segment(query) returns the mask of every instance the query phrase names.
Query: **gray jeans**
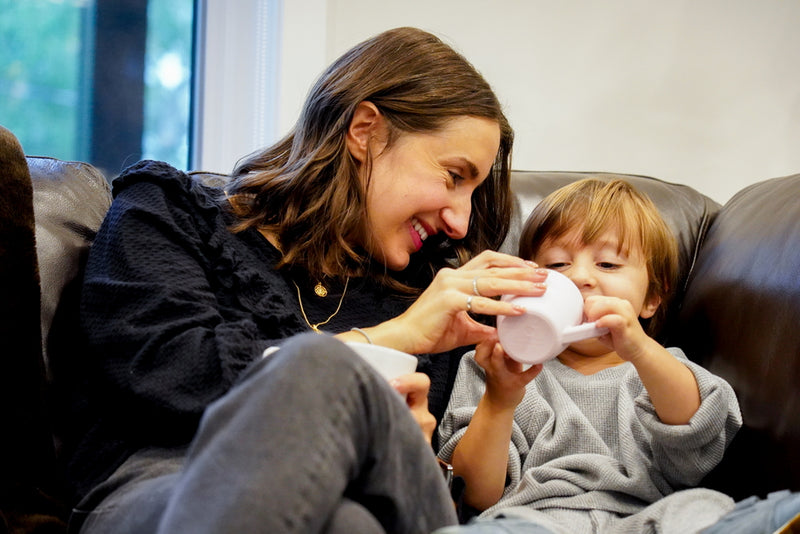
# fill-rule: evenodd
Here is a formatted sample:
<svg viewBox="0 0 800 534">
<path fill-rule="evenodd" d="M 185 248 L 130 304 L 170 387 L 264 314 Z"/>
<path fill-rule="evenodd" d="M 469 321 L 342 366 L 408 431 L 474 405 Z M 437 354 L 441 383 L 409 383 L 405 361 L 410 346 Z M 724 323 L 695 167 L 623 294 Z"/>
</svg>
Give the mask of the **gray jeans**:
<svg viewBox="0 0 800 534">
<path fill-rule="evenodd" d="M 82 502 L 102 502 L 91 510 L 75 508 L 72 527 L 79 526 L 82 533 L 178 533 L 259 532 L 312 533 L 355 532 L 426 533 L 457 522 L 449 492 L 430 447 L 400 396 L 344 344 L 328 336 L 305 334 L 287 340 L 277 352 L 254 364 L 227 395 L 208 407 L 189 451 L 149 449 L 138 452 Z"/>
</svg>

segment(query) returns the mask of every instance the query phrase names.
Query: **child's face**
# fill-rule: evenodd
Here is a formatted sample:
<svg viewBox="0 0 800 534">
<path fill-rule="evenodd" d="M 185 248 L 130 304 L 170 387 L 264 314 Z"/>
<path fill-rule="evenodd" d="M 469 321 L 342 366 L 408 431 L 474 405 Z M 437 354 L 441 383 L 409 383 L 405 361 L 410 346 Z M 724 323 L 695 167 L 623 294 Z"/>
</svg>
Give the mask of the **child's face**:
<svg viewBox="0 0 800 534">
<path fill-rule="evenodd" d="M 575 283 L 584 298 L 595 295 L 608 296 L 624 299 L 630 302 L 639 317 L 648 318 L 654 314 L 660 302 L 659 297 L 647 298 L 649 279 L 644 256 L 638 248 L 633 248 L 627 252 L 619 250 L 619 239 L 616 230 L 606 230 L 593 244 L 585 245 L 580 239 L 582 229 L 579 228 L 554 240 L 545 240 L 532 259 L 541 266 L 561 272 Z"/>
</svg>

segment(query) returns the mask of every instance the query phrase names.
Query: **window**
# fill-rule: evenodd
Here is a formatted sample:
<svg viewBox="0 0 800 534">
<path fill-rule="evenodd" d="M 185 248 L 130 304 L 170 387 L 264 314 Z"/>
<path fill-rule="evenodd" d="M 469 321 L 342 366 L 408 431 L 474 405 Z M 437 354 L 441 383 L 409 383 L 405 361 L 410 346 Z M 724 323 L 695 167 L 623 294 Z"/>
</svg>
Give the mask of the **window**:
<svg viewBox="0 0 800 534">
<path fill-rule="evenodd" d="M 181 169 L 190 165 L 193 37 L 197 9 L 194 0 L 0 0 L 0 115 L 0 122 L 19 138 L 27 154 L 55 156 L 62 159 L 89 161 L 111 178 L 126 166 L 142 158 L 163 159 Z"/>
</svg>

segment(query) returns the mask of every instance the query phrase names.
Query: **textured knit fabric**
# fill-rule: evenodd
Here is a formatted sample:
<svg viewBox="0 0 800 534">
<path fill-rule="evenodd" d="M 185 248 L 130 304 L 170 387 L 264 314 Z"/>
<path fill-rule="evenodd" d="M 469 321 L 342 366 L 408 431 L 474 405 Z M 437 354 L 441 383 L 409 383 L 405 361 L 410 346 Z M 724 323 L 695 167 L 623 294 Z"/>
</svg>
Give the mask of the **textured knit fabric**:
<svg viewBox="0 0 800 534">
<path fill-rule="evenodd" d="M 244 370 L 269 346 L 280 345 L 282 340 L 309 329 L 300 312 L 295 283 L 299 284 L 306 313 L 312 324 L 323 320 L 335 310 L 343 291 L 342 283 L 330 285 L 331 293 L 325 298 L 316 297 L 311 289 L 316 282 L 296 273 L 275 271 L 280 253 L 254 229 L 235 234 L 229 230 L 234 218 L 222 206 L 225 198 L 219 190 L 205 186 L 164 163 L 145 161 L 128 168 L 113 184 L 114 200 L 90 252 L 82 293 L 81 322 L 89 343 L 85 365 L 92 373 L 93 390 L 88 433 L 70 467 L 78 498 L 114 471 L 133 452 L 148 447 L 174 447 L 190 443 L 205 407 L 226 393 Z M 370 326 L 399 315 L 413 301 L 407 296 L 396 296 L 372 279 L 351 279 L 339 313 L 323 328 L 329 333 Z M 458 361 L 454 355 L 421 356 L 419 370 L 431 375 L 430 409 L 438 418 L 442 415 Z"/>
<path fill-rule="evenodd" d="M 664 499 L 678 490 L 694 486 L 721 460 L 724 450 L 740 426 L 741 418 L 734 393 L 725 381 L 686 359 L 680 349 L 670 349 L 671 353 L 682 360 L 694 373 L 700 389 L 701 406 L 687 425 L 668 425 L 661 423 L 633 365 L 626 363 L 586 376 L 564 365 L 557 359 L 545 363 L 543 371 L 528 385 L 525 397 L 516 409 L 509 452 L 508 483 L 501 501 L 483 513 L 483 518 L 498 515 L 526 517 L 534 520 L 541 513 L 559 518 L 574 518 L 566 532 L 601 532 L 604 526 L 614 532 L 616 520 L 640 512 L 653 503 L 658 503 L 646 511 L 648 524 L 658 524 L 665 510 L 681 509 L 678 500 L 687 505 L 703 501 L 712 514 L 703 520 L 707 526 L 734 506 L 727 496 L 708 490 L 689 490 Z M 440 427 L 441 457 L 448 459 L 462 436 L 485 389 L 484 374 L 471 353 L 462 361 L 447 411 Z"/>
</svg>

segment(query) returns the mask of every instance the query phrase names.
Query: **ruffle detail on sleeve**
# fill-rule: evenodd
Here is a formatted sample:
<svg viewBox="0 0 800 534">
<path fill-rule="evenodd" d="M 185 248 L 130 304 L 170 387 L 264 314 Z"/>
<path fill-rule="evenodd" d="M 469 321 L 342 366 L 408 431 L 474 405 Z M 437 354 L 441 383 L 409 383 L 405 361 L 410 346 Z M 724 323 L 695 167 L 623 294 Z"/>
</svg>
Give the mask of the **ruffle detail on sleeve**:
<svg viewBox="0 0 800 534">
<path fill-rule="evenodd" d="M 200 242 L 195 245 L 205 249 L 202 260 L 210 281 L 215 287 L 214 292 L 224 320 L 213 329 L 224 382 L 230 386 L 247 366 L 258 358 L 267 346 L 279 344 L 284 339 L 305 329 L 297 313 L 292 312 L 296 305 L 283 277 L 272 268 L 278 260 L 278 253 L 253 229 L 233 234 L 230 229 L 235 217 L 223 207 L 224 193 L 218 188 L 207 185 L 164 162 L 145 160 L 128 167 L 113 183 L 114 196 L 138 183 L 147 182 L 157 184 L 169 198 L 177 223 L 191 225 Z"/>
</svg>

